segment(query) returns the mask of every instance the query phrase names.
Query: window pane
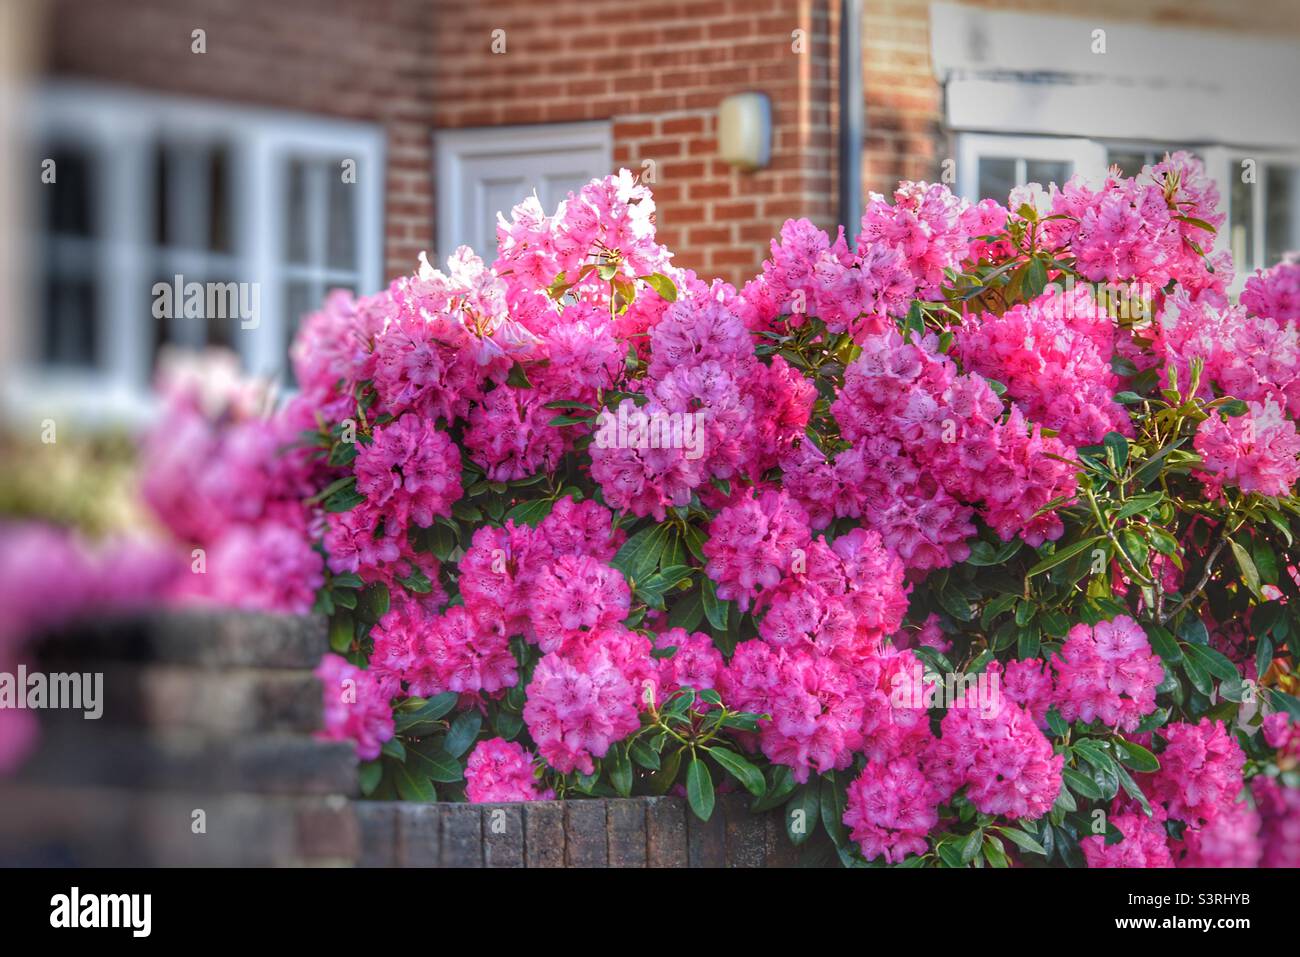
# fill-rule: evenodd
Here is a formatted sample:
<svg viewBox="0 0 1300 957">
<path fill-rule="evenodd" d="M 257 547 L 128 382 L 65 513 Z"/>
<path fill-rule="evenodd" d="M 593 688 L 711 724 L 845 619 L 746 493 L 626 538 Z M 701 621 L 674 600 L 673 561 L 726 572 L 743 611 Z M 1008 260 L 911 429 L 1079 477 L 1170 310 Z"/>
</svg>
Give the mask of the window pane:
<svg viewBox="0 0 1300 957">
<path fill-rule="evenodd" d="M 1296 224 L 1294 218 L 1296 206 L 1296 182 L 1298 171 L 1295 167 L 1269 166 L 1266 171 L 1265 261 L 1259 265 L 1268 267 L 1278 263 L 1286 253 L 1296 248 Z"/>
<path fill-rule="evenodd" d="M 312 283 L 295 281 L 287 284 L 285 291 L 285 320 L 284 327 L 285 333 L 284 346 L 281 354 L 285 357 L 282 380 L 293 387 L 297 385 L 288 357 L 289 348 L 298 329 L 301 319 L 306 315 L 319 308 L 321 299 Z"/>
<path fill-rule="evenodd" d="M 251 333 L 242 329 L 240 311 L 245 303 L 240 297 L 240 288 L 231 277 L 219 278 L 210 281 L 222 285 L 217 288 L 205 282 L 205 289 L 218 291 L 208 293 L 207 298 L 213 309 L 205 305 L 205 318 L 200 321 L 206 337 L 205 342 L 207 346 L 223 347 L 239 353 L 239 337 Z M 226 290 L 225 285 L 235 282 L 233 295 Z"/>
<path fill-rule="evenodd" d="M 1016 187 L 1015 160 L 1011 158 L 979 157 L 978 185 L 979 199 L 991 198 L 1005 204 L 1012 188 Z"/>
<path fill-rule="evenodd" d="M 329 227 L 327 253 L 328 264 L 331 268 L 351 270 L 356 267 L 356 241 L 355 184 L 344 182 L 340 166 L 336 163 L 326 172 L 329 185 Z"/>
<path fill-rule="evenodd" d="M 154 224 L 153 235 L 156 246 L 167 246 L 170 240 L 168 211 L 171 193 L 169 170 L 171 165 L 167 149 L 159 142 L 153 149 L 152 166 L 152 181 L 154 185 Z"/>
<path fill-rule="evenodd" d="M 308 217 L 307 212 L 309 200 L 308 185 L 308 165 L 301 161 L 294 161 L 289 164 L 287 180 L 288 194 L 288 214 L 286 219 L 285 258 L 289 263 L 304 264 L 309 263 Z"/>
<path fill-rule="evenodd" d="M 1135 177 L 1147 162 L 1147 156 L 1145 152 L 1139 151 L 1111 150 L 1108 155 L 1109 165 L 1118 166 L 1122 174 L 1127 177 Z"/>
<path fill-rule="evenodd" d="M 91 171 L 88 157 L 83 153 L 66 150 L 56 150 L 49 154 L 55 163 L 54 172 L 56 180 L 43 186 L 46 203 L 47 230 L 51 233 L 76 236 L 90 236 L 94 231 L 93 220 Z"/>
<path fill-rule="evenodd" d="M 1254 238 L 1254 226 L 1255 220 L 1253 206 L 1255 184 L 1244 182 L 1240 172 L 1242 168 L 1238 160 L 1233 165 L 1233 174 L 1230 191 L 1230 202 L 1229 235 L 1232 254 L 1238 271 L 1244 273 L 1254 269 L 1256 265 L 1256 254 Z"/>
<path fill-rule="evenodd" d="M 1028 160 L 1026 166 L 1026 182 L 1039 184 L 1045 187 L 1052 183 L 1059 185 L 1064 184 L 1071 174 L 1071 166 L 1070 162 L 1056 161 Z"/>
<path fill-rule="evenodd" d="M 220 254 L 233 252 L 233 206 L 229 181 L 230 171 L 229 150 L 225 147 L 218 147 L 212 151 L 209 161 L 209 249 Z"/>
<path fill-rule="evenodd" d="M 51 276 L 46 279 L 43 324 L 41 332 L 41 359 L 48 364 L 81 368 L 90 368 L 96 364 L 97 355 L 96 288 L 91 278 L 63 278 Z"/>
</svg>

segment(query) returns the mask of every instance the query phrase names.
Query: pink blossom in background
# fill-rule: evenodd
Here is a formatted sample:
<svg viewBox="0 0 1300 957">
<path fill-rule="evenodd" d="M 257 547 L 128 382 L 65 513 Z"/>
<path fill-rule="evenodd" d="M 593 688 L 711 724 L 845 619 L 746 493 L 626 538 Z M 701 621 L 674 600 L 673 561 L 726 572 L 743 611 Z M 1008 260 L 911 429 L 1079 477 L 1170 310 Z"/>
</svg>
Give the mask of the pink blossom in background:
<svg viewBox="0 0 1300 957">
<path fill-rule="evenodd" d="M 394 721 L 389 701 L 392 689 L 385 689 L 371 672 L 355 667 L 337 654 L 326 654 L 314 673 L 321 683 L 324 707 L 324 728 L 316 735 L 325 740 L 355 742 L 357 757 L 362 760 L 373 760 L 379 756 L 383 743 L 394 736 Z"/>
</svg>

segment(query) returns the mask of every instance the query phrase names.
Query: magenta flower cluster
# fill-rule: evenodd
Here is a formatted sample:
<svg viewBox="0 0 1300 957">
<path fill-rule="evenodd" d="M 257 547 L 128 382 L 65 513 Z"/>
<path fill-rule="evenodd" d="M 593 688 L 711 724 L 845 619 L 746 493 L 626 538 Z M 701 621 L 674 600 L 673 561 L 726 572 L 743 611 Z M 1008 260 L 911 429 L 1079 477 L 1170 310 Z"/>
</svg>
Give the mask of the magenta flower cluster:
<svg viewBox="0 0 1300 957">
<path fill-rule="evenodd" d="M 1050 814 L 1068 777 L 1066 748 L 1048 734 L 1057 720 L 1158 753 L 1160 770 L 1141 776 L 1151 814 L 1121 794 L 1109 815 L 1122 840 L 1083 837 L 1080 850 L 1095 867 L 1296 860 L 1297 790 L 1270 776 L 1245 780 L 1243 750 L 1220 722 L 1175 722 L 1143 735 L 1167 671 L 1138 619 L 1116 613 L 1063 621 L 1042 650 L 982 662 L 997 695 L 971 689 L 933 708 L 897 691 L 969 639 L 965 562 L 1000 547 L 1053 555 L 1085 493 L 1080 470 L 1107 436 L 1136 438 L 1125 404 L 1138 377 L 1201 399 L 1208 411 L 1183 455 L 1208 503 L 1234 496 L 1288 496 L 1300 475 L 1300 338 L 1294 262 L 1248 279 L 1239 306 L 1229 305 L 1230 262 L 1211 254 L 1218 196 L 1196 160 L 1179 153 L 1133 179 L 1114 176 L 970 205 L 941 185 L 910 183 L 869 201 L 855 245 L 804 220 L 786 222 L 758 276 L 740 289 L 681 270 L 656 239 L 653 196 L 627 171 L 584 185 L 549 214 L 532 198 L 500 218 L 494 261 L 463 248 L 366 299 L 336 294 L 303 323 L 292 352 L 298 393 L 270 415 L 236 382 L 208 395 L 192 375 L 168 383 L 169 413 L 145 449 L 145 495 L 174 537 L 206 553 L 207 571 L 178 592 L 269 612 L 344 611 L 351 631 L 320 666 L 327 738 L 354 741 L 359 758 L 373 761 L 398 731 L 393 708 L 441 697 L 480 734 L 465 747 L 464 796 L 473 802 L 547 799 L 606 771 L 680 690 L 691 689 L 690 717 L 703 722 L 720 707 L 759 716 L 721 733 L 727 748 L 787 770 L 796 783 L 849 769 L 843 822 L 862 856 L 894 863 L 924 853 L 959 812 L 1027 824 Z M 944 294 L 958 271 L 991 273 L 1027 236 L 1085 280 L 1126 284 L 1143 315 L 1121 325 L 1089 288 L 1035 290 L 1015 305 L 974 295 L 960 312 Z M 1295 759 L 1293 731 L 1270 717 L 1270 745 Z M 958 320 L 945 332 L 927 311 L 940 302 Z M 1184 562 L 1160 558 L 1172 592 Z M 383 595 L 370 621 L 356 602 Z M 1114 594 L 1138 588 L 1119 571 Z"/>
</svg>

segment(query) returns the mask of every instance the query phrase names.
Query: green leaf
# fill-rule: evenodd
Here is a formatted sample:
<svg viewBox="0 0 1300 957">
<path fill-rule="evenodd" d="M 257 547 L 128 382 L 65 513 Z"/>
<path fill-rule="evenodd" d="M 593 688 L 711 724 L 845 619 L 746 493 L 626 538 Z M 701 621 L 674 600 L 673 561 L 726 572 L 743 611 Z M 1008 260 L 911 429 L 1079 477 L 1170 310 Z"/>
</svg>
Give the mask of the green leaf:
<svg viewBox="0 0 1300 957">
<path fill-rule="evenodd" d="M 1122 472 L 1127 464 L 1129 455 L 1129 444 L 1127 438 L 1118 432 L 1108 432 L 1103 439 L 1103 444 L 1107 450 L 1108 456 L 1114 463 L 1117 471 Z"/>
<path fill-rule="evenodd" d="M 417 773 L 426 776 L 434 782 L 443 783 L 456 783 L 464 779 L 463 769 L 458 761 L 446 752 L 437 741 L 430 739 L 412 745 L 408 750 L 407 764 Z"/>
<path fill-rule="evenodd" d="M 659 753 L 642 738 L 636 738 L 629 746 L 629 753 L 632 760 L 641 767 L 651 771 L 658 771 L 661 766 L 661 759 Z"/>
<path fill-rule="evenodd" d="M 349 489 L 338 492 L 326 499 L 323 506 L 326 511 L 332 513 L 341 513 L 349 511 L 366 501 L 365 497 Z"/>
<path fill-rule="evenodd" d="M 379 759 L 362 763 L 359 769 L 359 783 L 362 794 L 368 796 L 373 793 L 383 776 L 383 765 Z"/>
<path fill-rule="evenodd" d="M 434 723 L 452 710 L 460 697 L 456 692 L 447 692 L 427 700 L 416 698 L 408 699 L 394 710 L 395 730 L 399 733 L 412 733 L 414 729 L 432 730 Z"/>
<path fill-rule="evenodd" d="M 660 769 L 650 776 L 650 788 L 653 794 L 660 795 L 666 794 L 671 788 L 675 782 L 680 768 L 684 747 L 674 751 L 663 760 Z"/>
<path fill-rule="evenodd" d="M 960 860 L 962 864 L 969 864 L 979 855 L 983 840 L 983 830 L 977 829 L 966 836 L 961 845 L 960 852 Z"/>
<path fill-rule="evenodd" d="M 766 776 L 767 788 L 763 797 L 752 802 L 750 807 L 751 813 L 761 813 L 776 807 L 785 802 L 797 787 L 789 768 L 783 765 L 771 765 Z"/>
<path fill-rule="evenodd" d="M 356 476 L 352 474 L 333 481 L 318 493 L 304 500 L 304 504 L 311 505 L 318 503 L 345 489 L 353 487 L 356 481 Z"/>
<path fill-rule="evenodd" d="M 403 800 L 424 803 L 431 803 L 436 800 L 436 791 L 432 784 L 429 780 L 414 772 L 404 764 L 394 765 L 394 779 L 398 793 Z"/>
<path fill-rule="evenodd" d="M 1062 769 L 1062 777 L 1071 790 L 1086 798 L 1097 800 L 1101 799 L 1103 793 L 1093 779 L 1075 769 L 1066 767 Z"/>
<path fill-rule="evenodd" d="M 984 857 L 993 868 L 1009 868 L 1010 864 L 1002 844 L 998 838 L 990 834 L 985 836 L 983 849 Z"/>
<path fill-rule="evenodd" d="M 792 843 L 797 846 L 806 842 L 815 829 L 819 811 L 819 789 L 816 781 L 810 781 L 800 787 L 786 806 L 785 819 L 787 834 Z"/>
<path fill-rule="evenodd" d="M 1157 625 L 1150 625 L 1147 632 L 1150 643 L 1154 652 L 1167 664 L 1172 665 L 1176 664 L 1182 660 L 1182 654 L 1177 643 L 1171 634 L 1164 627 Z"/>
<path fill-rule="evenodd" d="M 661 273 L 657 272 L 643 278 L 661 298 L 668 302 L 674 302 L 677 298 L 677 289 L 672 279 Z"/>
<path fill-rule="evenodd" d="M 342 654 L 350 649 L 355 633 L 354 622 L 352 616 L 346 612 L 337 612 L 331 618 L 329 624 L 329 644 L 332 651 Z"/>
<path fill-rule="evenodd" d="M 1264 597 L 1261 591 L 1260 574 L 1248 551 L 1236 541 L 1230 538 L 1228 542 L 1242 574 L 1242 581 L 1254 596 L 1263 601 Z"/>
<path fill-rule="evenodd" d="M 632 767 L 626 750 L 623 746 L 617 745 L 610 752 L 610 761 L 609 774 L 610 780 L 618 794 L 623 797 L 630 797 L 633 779 Z"/>
<path fill-rule="evenodd" d="M 753 795 L 760 798 L 765 794 L 766 782 L 761 771 L 746 759 L 731 751 L 720 747 L 711 747 L 707 749 L 709 755 L 725 770 L 734 777 Z"/>
<path fill-rule="evenodd" d="M 411 574 L 397 580 L 403 587 L 415 594 L 429 594 L 432 590 L 432 583 L 425 573 L 417 568 L 412 568 Z"/>
<path fill-rule="evenodd" d="M 516 525 L 527 525 L 533 528 L 551 513 L 554 503 L 551 499 L 539 499 L 521 503 L 513 507 L 506 513 L 505 518 L 514 521 Z"/>
<path fill-rule="evenodd" d="M 1277 585 L 1279 579 L 1279 568 L 1276 554 L 1267 541 L 1262 538 L 1258 537 L 1252 543 L 1252 555 L 1261 583 Z"/>
<path fill-rule="evenodd" d="M 1047 851 L 1034 837 L 1023 831 L 1012 827 L 999 827 L 998 832 L 1023 850 L 1032 853 L 1047 857 Z"/>
<path fill-rule="evenodd" d="M 1189 645 L 1185 647 L 1186 654 L 1190 656 L 1209 673 L 1222 680 L 1235 680 L 1240 677 L 1233 663 L 1221 653 L 1208 646 L 1196 645 Z"/>
<path fill-rule="evenodd" d="M 1139 802 L 1149 817 L 1152 813 L 1151 807 L 1146 797 L 1128 772 L 1122 767 L 1117 767 L 1120 784 L 1128 795 Z"/>
<path fill-rule="evenodd" d="M 370 621 L 376 622 L 389 612 L 390 604 L 390 597 L 388 587 L 382 582 L 375 582 L 363 591 L 360 607 L 363 608 Z"/>
<path fill-rule="evenodd" d="M 711 625 L 720 632 L 727 630 L 731 605 L 731 601 L 724 601 L 717 598 L 715 583 L 705 575 L 702 581 L 701 595 L 705 615 Z"/>
<path fill-rule="evenodd" d="M 1207 696 L 1212 693 L 1213 685 L 1209 672 L 1202 663 L 1191 655 L 1190 649 L 1197 646 L 1188 645 L 1188 654 L 1184 656 L 1183 669 L 1193 687 L 1198 691 Z"/>
<path fill-rule="evenodd" d="M 687 768 L 686 785 L 688 804 L 699 819 L 708 821 L 713 813 L 715 801 L 714 789 L 711 774 L 705 762 L 697 756 L 693 755 Z"/>
<path fill-rule="evenodd" d="M 1041 258 L 1034 257 L 1029 262 L 1023 282 L 1024 295 L 1031 300 L 1041 295 L 1046 286 L 1047 280 L 1046 266 Z"/>
<path fill-rule="evenodd" d="M 459 757 L 469 750 L 477 737 L 482 725 L 482 714 L 477 710 L 469 710 L 459 715 L 453 722 L 444 742 L 444 748 L 452 757 Z"/>
<path fill-rule="evenodd" d="M 610 562 L 613 566 L 623 572 L 632 584 L 643 581 L 651 575 L 658 566 L 660 558 L 674 527 L 666 524 L 656 524 L 639 531 L 625 542 Z"/>
<path fill-rule="evenodd" d="M 406 750 L 402 742 L 398 739 L 394 737 L 385 742 L 382 746 L 381 753 L 399 762 L 405 761 L 406 757 Z"/>
<path fill-rule="evenodd" d="M 1208 630 L 1199 617 L 1194 614 L 1188 614 L 1179 625 L 1178 634 L 1184 641 L 1199 645 L 1208 645 L 1209 641 Z"/>
<path fill-rule="evenodd" d="M 1052 568 L 1083 552 L 1092 546 L 1104 540 L 1104 536 L 1094 536 L 1071 544 L 1059 549 L 1030 568 L 1026 574 L 1029 578 Z"/>
<path fill-rule="evenodd" d="M 1113 744 L 1121 762 L 1136 771 L 1147 773 L 1153 772 L 1159 769 L 1160 765 L 1159 761 L 1154 754 L 1141 745 L 1122 739 L 1115 739 Z"/>
<path fill-rule="evenodd" d="M 505 384 L 518 389 L 532 389 L 533 385 L 522 365 L 516 361 L 512 365 Z"/>
</svg>

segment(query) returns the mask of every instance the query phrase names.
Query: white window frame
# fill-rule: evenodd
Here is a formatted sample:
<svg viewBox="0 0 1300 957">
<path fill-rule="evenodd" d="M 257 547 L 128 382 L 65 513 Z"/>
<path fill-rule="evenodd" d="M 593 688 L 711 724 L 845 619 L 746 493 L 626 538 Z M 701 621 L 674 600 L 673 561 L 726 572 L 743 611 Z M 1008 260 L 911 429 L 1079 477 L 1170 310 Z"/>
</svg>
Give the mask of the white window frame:
<svg viewBox="0 0 1300 957">
<path fill-rule="evenodd" d="M 533 157 L 550 153 L 569 155 L 588 151 L 597 161 L 596 165 L 607 171 L 612 169 L 612 129 L 608 121 L 494 127 L 484 127 L 439 131 L 433 136 L 436 165 L 437 203 L 438 212 L 437 239 L 438 258 L 448 255 L 461 245 L 468 245 L 469 225 L 464 219 L 461 199 L 467 186 L 469 164 L 500 163 L 503 170 L 515 170 L 521 156 Z M 485 258 L 492 258 L 493 250 L 475 250 Z M 508 216 L 509 209 L 500 211 Z"/>
<path fill-rule="evenodd" d="M 16 368 L 6 377 L 5 404 L 19 415 L 34 409 L 70 412 L 93 424 L 111 422 L 141 423 L 154 411 L 148 388 L 150 289 L 157 248 L 152 235 L 152 149 L 161 136 L 177 141 L 214 141 L 229 145 L 233 235 L 231 260 L 240 281 L 260 283 L 260 327 L 236 337 L 249 373 L 270 376 L 285 370 L 288 324 L 298 318 L 284 315 L 283 292 L 291 270 L 284 261 L 286 173 L 289 160 L 346 157 L 357 162 L 357 274 L 363 291 L 378 289 L 383 281 L 385 145 L 384 132 L 376 125 L 186 98 L 141 93 L 58 82 L 36 91 L 29 102 L 26 127 L 35 144 L 52 141 L 89 152 L 98 233 L 92 241 L 96 262 L 102 367 L 93 371 L 57 369 L 38 362 L 34 321 L 19 331 Z M 40 316 L 39 304 L 27 301 L 25 315 Z M 32 273 L 43 276 L 39 261 Z"/>
<path fill-rule="evenodd" d="M 958 136 L 957 192 L 972 203 L 979 199 L 979 162 L 981 158 L 1013 158 L 1017 160 L 1016 169 L 1017 185 L 1025 183 L 1024 168 L 1027 161 L 1070 162 L 1074 172 L 1095 185 L 1104 178 L 1106 167 L 1106 150 L 1094 140 L 1070 137 L 1028 136 L 962 132 Z M 998 199 L 1005 204 L 1006 197 Z"/>
<path fill-rule="evenodd" d="M 1220 193 L 1221 207 L 1227 219 L 1216 237 L 1215 250 L 1231 250 L 1232 196 L 1232 178 L 1241 176 L 1240 160 L 1251 159 L 1257 161 L 1258 178 L 1252 193 L 1253 248 L 1257 257 L 1266 256 L 1266 228 L 1265 219 L 1266 195 L 1264 168 L 1271 165 L 1291 166 L 1294 184 L 1291 208 L 1291 250 L 1300 249 L 1300 151 L 1264 150 L 1243 146 L 1221 145 L 1205 149 L 1207 171 L 1215 180 Z M 1259 267 L 1266 268 L 1276 264 L 1259 259 L 1251 263 L 1233 262 L 1236 270 L 1231 292 L 1239 292 L 1245 281 Z"/>
</svg>

